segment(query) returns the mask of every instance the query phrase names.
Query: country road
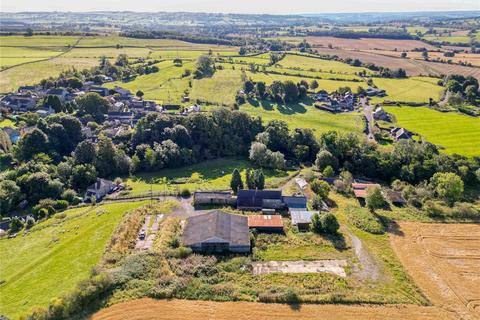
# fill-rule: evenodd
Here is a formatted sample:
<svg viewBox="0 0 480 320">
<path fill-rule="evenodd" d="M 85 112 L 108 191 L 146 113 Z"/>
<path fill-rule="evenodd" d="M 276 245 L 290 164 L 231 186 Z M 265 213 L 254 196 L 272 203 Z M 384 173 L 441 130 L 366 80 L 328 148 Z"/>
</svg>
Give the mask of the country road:
<svg viewBox="0 0 480 320">
<path fill-rule="evenodd" d="M 374 136 L 373 133 L 374 120 L 373 115 L 373 107 L 369 104 L 368 103 L 366 98 L 363 98 L 360 100 L 363 107 L 364 116 L 365 116 L 367 123 L 367 137 L 369 140 L 376 141 Z"/>
</svg>

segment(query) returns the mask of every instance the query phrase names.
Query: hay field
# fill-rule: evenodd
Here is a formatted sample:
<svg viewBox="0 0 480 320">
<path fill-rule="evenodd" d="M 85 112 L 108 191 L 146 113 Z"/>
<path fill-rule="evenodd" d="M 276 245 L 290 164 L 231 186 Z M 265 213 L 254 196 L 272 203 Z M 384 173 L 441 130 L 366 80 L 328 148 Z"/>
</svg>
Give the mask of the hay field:
<svg viewBox="0 0 480 320">
<path fill-rule="evenodd" d="M 325 319 L 348 320 L 382 320 L 386 319 L 397 320 L 432 320 L 441 319 L 450 320 L 455 319 L 454 315 L 437 307 L 424 307 L 408 305 L 375 306 L 361 305 L 325 305 L 303 304 L 298 305 L 278 304 L 270 304 L 247 302 L 224 302 L 177 300 L 155 300 L 146 298 L 118 304 L 102 310 L 92 316 L 92 320 L 118 320 L 143 319 L 169 320 L 173 319 L 192 320 L 248 320 L 252 319 L 267 320 L 287 319 L 296 320 L 316 320 Z"/>
<path fill-rule="evenodd" d="M 190 99 L 196 99 L 213 104 L 221 104 L 230 105 L 235 103 L 235 97 L 238 91 L 242 89 L 243 84 L 240 70 L 219 70 L 211 77 L 193 81 L 192 89 L 190 95 Z"/>
<path fill-rule="evenodd" d="M 460 319 L 480 319 L 480 225 L 470 224 L 426 224 L 410 222 L 399 222 L 397 232 L 393 233 L 391 239 L 392 246 L 410 275 L 434 305 L 443 306 L 455 312 Z"/>
<path fill-rule="evenodd" d="M 446 153 L 451 154 L 455 153 L 467 156 L 480 156 L 480 119 L 456 113 L 444 113 L 423 107 L 385 107 L 386 111 L 393 114 L 396 118 L 398 126 L 404 127 L 423 136 L 428 141 L 444 148 Z"/>
</svg>

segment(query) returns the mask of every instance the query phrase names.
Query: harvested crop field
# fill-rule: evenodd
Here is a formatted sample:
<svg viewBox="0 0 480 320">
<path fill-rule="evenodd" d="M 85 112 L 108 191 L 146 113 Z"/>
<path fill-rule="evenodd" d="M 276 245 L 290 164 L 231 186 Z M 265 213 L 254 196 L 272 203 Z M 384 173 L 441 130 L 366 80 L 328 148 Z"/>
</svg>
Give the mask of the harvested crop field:
<svg viewBox="0 0 480 320">
<path fill-rule="evenodd" d="M 400 222 L 397 230 L 391 238 L 393 248 L 407 271 L 424 293 L 434 305 L 440 306 L 444 309 L 455 311 L 460 319 L 480 319 L 480 225 L 470 224 L 428 224 L 409 222 Z"/>
<path fill-rule="evenodd" d="M 436 50 L 437 48 L 421 41 L 415 40 L 399 40 L 391 39 L 369 38 L 353 39 L 329 37 L 307 37 L 307 42 L 311 44 L 315 47 L 317 46 L 326 47 L 330 44 L 335 48 L 359 50 L 372 50 L 376 49 L 381 50 L 405 50 L 409 51 L 418 48 L 426 48 L 429 50 Z"/>
<path fill-rule="evenodd" d="M 406 70 L 408 76 L 427 75 L 437 75 L 461 74 L 467 76 L 472 76 L 480 80 L 480 68 L 476 67 L 470 67 L 452 64 L 440 63 L 429 61 L 422 61 L 418 60 L 397 58 L 384 54 L 380 51 L 377 53 L 339 49 L 315 48 L 315 49 L 319 54 L 328 55 L 336 55 L 342 58 L 356 58 L 365 63 L 372 63 L 379 66 L 395 69 L 397 68 L 401 68 Z"/>
<path fill-rule="evenodd" d="M 91 320 L 118 320 L 145 319 L 170 320 L 174 319 L 191 320 L 235 320 L 239 319 L 246 320 L 254 319 L 260 320 L 295 319 L 310 320 L 316 319 L 357 320 L 381 320 L 385 319 L 394 320 L 406 319 L 413 320 L 455 319 L 452 314 L 437 307 L 424 307 L 408 305 L 384 306 L 349 305 L 302 305 L 270 304 L 246 302 L 220 302 L 177 300 L 164 300 L 140 299 L 124 303 L 121 303 L 100 311 L 93 316 Z"/>
</svg>

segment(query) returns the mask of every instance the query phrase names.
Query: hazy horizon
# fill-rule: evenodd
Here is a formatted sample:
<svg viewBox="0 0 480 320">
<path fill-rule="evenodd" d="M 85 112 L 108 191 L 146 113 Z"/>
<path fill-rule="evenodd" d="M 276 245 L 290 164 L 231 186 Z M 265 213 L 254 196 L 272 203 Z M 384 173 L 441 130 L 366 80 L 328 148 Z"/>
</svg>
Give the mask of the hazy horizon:
<svg viewBox="0 0 480 320">
<path fill-rule="evenodd" d="M 283 3 L 277 0 L 265 0 L 261 1 L 245 0 L 241 2 L 233 1 L 207 0 L 164 0 L 160 1 L 144 0 L 131 1 L 123 0 L 85 0 L 81 2 L 61 2 L 53 0 L 36 1 L 32 0 L 3 0 L 0 5 L 1 12 L 85 12 L 108 11 L 157 12 L 193 12 L 216 13 L 271 14 L 311 14 L 334 13 L 392 13 L 452 11 L 475 11 L 480 10 L 480 0 L 425 0 L 421 2 L 417 0 L 371 0 L 367 1 L 349 0 L 344 0 L 334 3 L 323 1 L 298 0 L 294 3 Z"/>
</svg>

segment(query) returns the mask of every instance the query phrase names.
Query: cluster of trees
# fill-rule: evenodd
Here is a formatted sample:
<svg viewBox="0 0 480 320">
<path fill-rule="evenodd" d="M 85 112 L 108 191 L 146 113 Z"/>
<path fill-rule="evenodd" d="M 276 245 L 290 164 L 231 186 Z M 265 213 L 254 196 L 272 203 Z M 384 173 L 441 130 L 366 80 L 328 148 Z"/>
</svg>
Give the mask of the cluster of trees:
<svg viewBox="0 0 480 320">
<path fill-rule="evenodd" d="M 245 184 L 244 184 L 239 170 L 235 168 L 232 174 L 230 184 L 231 188 L 235 194 L 242 189 L 263 190 L 265 186 L 265 177 L 261 169 L 254 170 L 247 168 L 245 176 Z"/>
<path fill-rule="evenodd" d="M 414 37 L 405 30 L 396 29 L 380 28 L 371 28 L 367 31 L 353 31 L 337 28 L 332 28 L 334 29 L 323 31 L 311 31 L 307 32 L 307 36 L 328 36 L 340 38 L 360 39 L 361 38 L 373 38 L 396 39 L 414 39 Z"/>
<path fill-rule="evenodd" d="M 335 215 L 331 213 L 323 213 L 321 214 L 315 214 L 312 216 L 312 220 L 311 227 L 314 232 L 320 234 L 324 233 L 328 234 L 333 235 L 337 234 L 337 232 L 340 226 Z"/>
<path fill-rule="evenodd" d="M 462 75 L 451 75 L 446 77 L 443 81 L 443 83 L 449 96 L 448 102 L 453 105 L 461 105 L 465 102 L 475 105 L 477 105 L 477 100 L 480 96 L 479 89 L 479 83 L 477 79 L 471 76 L 466 77 Z"/>
<path fill-rule="evenodd" d="M 251 79 L 244 82 L 244 91 L 247 95 L 256 97 L 260 99 L 268 99 L 280 103 L 295 103 L 305 99 L 310 85 L 307 81 L 303 80 L 296 84 L 292 80 L 287 80 L 283 82 L 279 81 L 274 81 L 270 86 L 266 86 L 265 82 L 260 81 L 254 83 Z M 316 83 L 316 87 L 318 87 L 318 82 L 311 82 Z"/>
<path fill-rule="evenodd" d="M 196 66 L 196 70 L 194 73 L 195 78 L 200 79 L 204 77 L 209 77 L 213 75 L 216 69 L 215 67 L 214 58 L 210 55 L 202 55 L 197 59 Z"/>
</svg>

